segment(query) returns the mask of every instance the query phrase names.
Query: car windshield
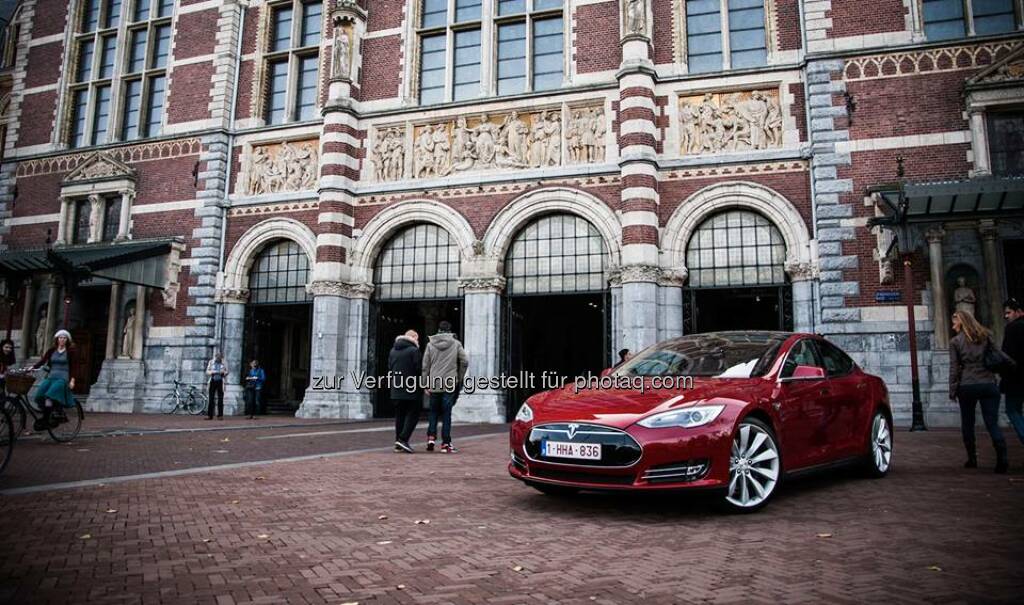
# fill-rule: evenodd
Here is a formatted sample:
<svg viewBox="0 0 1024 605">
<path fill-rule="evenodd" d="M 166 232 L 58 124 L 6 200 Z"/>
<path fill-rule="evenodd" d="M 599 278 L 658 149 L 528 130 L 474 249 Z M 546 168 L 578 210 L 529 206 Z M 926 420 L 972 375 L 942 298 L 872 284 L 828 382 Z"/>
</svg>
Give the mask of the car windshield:
<svg viewBox="0 0 1024 605">
<path fill-rule="evenodd" d="M 725 378 L 745 378 L 764 375 L 770 367 L 773 360 L 786 335 L 777 333 L 739 333 L 711 333 L 686 336 L 657 344 L 643 351 L 616 368 L 612 374 L 626 376 L 701 376 Z"/>
</svg>

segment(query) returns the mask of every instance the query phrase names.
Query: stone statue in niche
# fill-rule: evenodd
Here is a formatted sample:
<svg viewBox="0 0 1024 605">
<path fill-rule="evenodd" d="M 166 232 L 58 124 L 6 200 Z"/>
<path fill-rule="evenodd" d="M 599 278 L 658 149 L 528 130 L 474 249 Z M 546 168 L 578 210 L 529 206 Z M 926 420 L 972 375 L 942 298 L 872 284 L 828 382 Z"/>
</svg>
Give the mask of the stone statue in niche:
<svg viewBox="0 0 1024 605">
<path fill-rule="evenodd" d="M 340 20 L 336 20 L 334 30 L 334 37 L 332 53 L 332 78 L 343 79 L 351 79 L 351 56 L 352 42 L 350 32 L 344 23 Z"/>
<path fill-rule="evenodd" d="M 130 304 L 126 311 L 126 316 L 122 332 L 121 347 L 120 358 L 131 359 L 133 354 L 135 333 L 135 311 L 134 304 Z"/>
<path fill-rule="evenodd" d="M 293 191 L 304 191 L 316 189 L 319 171 L 317 141 L 284 142 L 276 145 L 264 145 L 253 147 L 247 163 L 248 175 L 248 195 L 260 195 Z"/>
<path fill-rule="evenodd" d="M 782 114 L 775 91 L 756 90 L 749 92 L 711 93 L 680 99 L 680 150 L 683 155 L 729 151 L 758 150 L 781 146 L 782 141 Z"/>
<path fill-rule="evenodd" d="M 965 276 L 961 276 L 956 279 L 957 287 L 954 291 L 954 300 L 955 310 L 968 313 L 977 318 L 975 313 L 976 305 L 976 296 L 974 291 L 967 285 Z"/>
<path fill-rule="evenodd" d="M 646 6 L 646 0 L 627 0 L 626 13 L 626 29 L 627 33 L 645 35 L 647 31 Z"/>
<path fill-rule="evenodd" d="M 40 312 L 37 321 L 37 325 L 34 337 L 34 343 L 35 347 L 34 354 L 40 356 L 46 351 L 47 345 L 46 322 L 48 311 L 48 304 L 43 304 L 40 308 Z"/>
</svg>

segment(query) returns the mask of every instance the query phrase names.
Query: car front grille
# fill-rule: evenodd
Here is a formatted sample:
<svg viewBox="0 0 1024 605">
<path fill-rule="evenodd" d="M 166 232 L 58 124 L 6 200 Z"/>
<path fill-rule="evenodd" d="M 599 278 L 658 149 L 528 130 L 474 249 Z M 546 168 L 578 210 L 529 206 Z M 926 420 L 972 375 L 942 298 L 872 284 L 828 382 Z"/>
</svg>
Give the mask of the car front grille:
<svg viewBox="0 0 1024 605">
<path fill-rule="evenodd" d="M 542 469 L 534 467 L 531 472 L 530 476 L 540 479 L 547 479 L 566 482 L 611 485 L 632 485 L 634 481 L 634 475 L 605 475 L 594 473 L 570 472 L 547 469 Z"/>
<path fill-rule="evenodd" d="M 705 459 L 696 459 L 667 465 L 663 465 L 649 468 L 642 476 L 642 480 L 652 483 L 674 483 L 695 481 L 705 477 L 709 469 L 709 461 Z"/>
<path fill-rule="evenodd" d="M 536 461 L 583 466 L 614 467 L 627 467 L 636 463 L 642 455 L 642 448 L 633 437 L 621 430 L 601 425 L 574 423 L 554 423 L 533 427 L 525 440 L 524 448 L 529 458 Z M 601 445 L 602 456 L 600 461 L 541 456 L 541 444 L 543 440 Z"/>
</svg>

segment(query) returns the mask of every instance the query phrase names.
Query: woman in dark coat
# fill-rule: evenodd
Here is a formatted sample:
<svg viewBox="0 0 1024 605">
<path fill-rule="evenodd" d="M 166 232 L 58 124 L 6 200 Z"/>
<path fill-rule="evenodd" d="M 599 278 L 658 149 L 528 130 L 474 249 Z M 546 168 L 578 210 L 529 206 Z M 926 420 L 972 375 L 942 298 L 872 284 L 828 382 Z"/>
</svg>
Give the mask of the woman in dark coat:
<svg viewBox="0 0 1024 605">
<path fill-rule="evenodd" d="M 1007 450 L 1005 440 L 998 422 L 1000 395 L 996 374 L 985 367 L 983 362 L 986 348 L 993 345 L 989 331 L 978 323 L 971 313 L 957 311 L 953 313 L 952 324 L 956 336 L 950 341 L 949 397 L 960 404 L 962 435 L 968 458 L 964 468 L 977 468 L 975 433 L 975 410 L 980 402 L 984 423 L 991 437 L 997 458 L 995 473 L 1004 473 L 1008 470 Z"/>
<path fill-rule="evenodd" d="M 8 339 L 3 339 L 0 343 L 0 392 L 3 392 L 7 372 L 16 366 L 16 359 L 14 351 L 14 344 L 12 340 Z"/>
<path fill-rule="evenodd" d="M 395 423 L 396 433 L 395 452 L 414 453 L 409 441 L 417 425 L 422 405 L 422 393 L 414 381 L 418 381 L 422 367 L 422 355 L 419 348 L 418 335 L 414 330 L 409 330 L 405 334 L 398 336 L 389 354 L 390 397 L 394 403 L 396 412 Z"/>
<path fill-rule="evenodd" d="M 75 402 L 71 391 L 75 385 L 75 381 L 71 374 L 74 358 L 70 349 L 72 342 L 70 333 L 66 330 L 61 329 L 55 333 L 53 345 L 31 369 L 38 369 L 46 365 L 47 371 L 47 376 L 38 386 L 34 398 L 36 403 L 43 413 L 42 419 L 36 421 L 34 427 L 36 431 L 46 430 L 51 424 L 50 417 L 56 406 L 73 407 Z"/>
</svg>

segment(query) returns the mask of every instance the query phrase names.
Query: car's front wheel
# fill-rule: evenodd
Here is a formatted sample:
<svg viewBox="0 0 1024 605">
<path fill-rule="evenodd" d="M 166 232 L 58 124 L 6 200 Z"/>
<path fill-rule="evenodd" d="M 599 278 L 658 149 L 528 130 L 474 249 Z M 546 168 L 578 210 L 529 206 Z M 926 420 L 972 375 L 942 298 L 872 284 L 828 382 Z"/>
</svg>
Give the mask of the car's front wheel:
<svg viewBox="0 0 1024 605">
<path fill-rule="evenodd" d="M 871 423 L 871 427 L 868 437 L 868 450 L 863 467 L 866 475 L 873 478 L 881 478 L 887 475 L 891 467 L 892 461 L 893 439 L 891 424 L 885 413 L 881 410 L 876 410 Z"/>
<path fill-rule="evenodd" d="M 777 440 L 770 426 L 754 417 L 742 420 L 736 430 L 732 445 L 730 459 L 729 483 L 723 503 L 727 509 L 737 512 L 751 512 L 765 506 L 778 487 L 781 473 L 780 454 Z"/>
</svg>

